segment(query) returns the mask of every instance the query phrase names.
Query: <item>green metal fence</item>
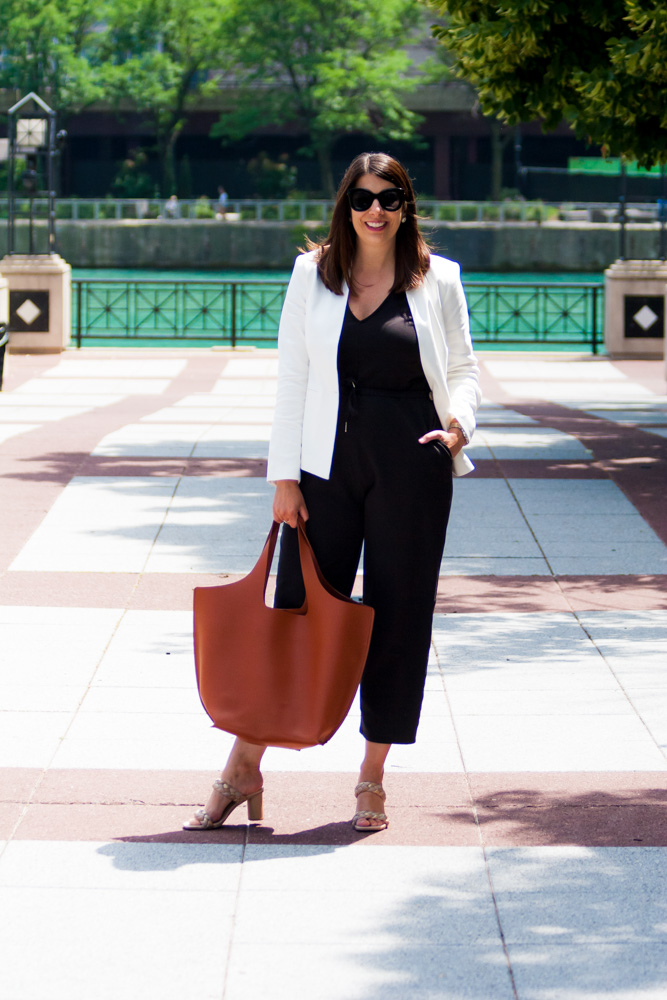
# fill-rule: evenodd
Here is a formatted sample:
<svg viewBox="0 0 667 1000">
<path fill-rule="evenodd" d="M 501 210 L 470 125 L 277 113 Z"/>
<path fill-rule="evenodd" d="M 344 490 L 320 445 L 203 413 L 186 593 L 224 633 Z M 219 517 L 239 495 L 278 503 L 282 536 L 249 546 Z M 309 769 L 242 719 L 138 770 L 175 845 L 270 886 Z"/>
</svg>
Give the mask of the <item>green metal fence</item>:
<svg viewBox="0 0 667 1000">
<path fill-rule="evenodd" d="M 73 283 L 73 323 L 76 345 L 193 346 L 275 346 L 281 309 L 287 285 L 285 280 L 168 280 L 76 279 Z M 480 346 L 485 344 L 553 347 L 574 346 L 596 353 L 602 337 L 603 285 L 598 284 L 466 282 L 473 340 Z"/>
<path fill-rule="evenodd" d="M 472 337 L 477 344 L 502 344 L 556 346 L 570 345 L 590 348 L 595 355 L 603 338 L 603 285 L 599 283 L 584 283 L 570 284 L 558 283 L 542 284 L 529 282 L 501 284 L 484 282 L 469 282 L 465 285 L 470 315 Z"/>
</svg>

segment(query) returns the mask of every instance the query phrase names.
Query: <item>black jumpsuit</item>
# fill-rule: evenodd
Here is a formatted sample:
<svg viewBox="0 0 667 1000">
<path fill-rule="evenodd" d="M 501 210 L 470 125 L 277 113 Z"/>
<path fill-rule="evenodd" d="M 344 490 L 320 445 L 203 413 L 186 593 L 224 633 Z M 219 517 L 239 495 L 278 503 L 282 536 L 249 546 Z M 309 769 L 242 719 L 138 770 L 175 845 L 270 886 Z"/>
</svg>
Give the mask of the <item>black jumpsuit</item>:
<svg viewBox="0 0 667 1000">
<path fill-rule="evenodd" d="M 376 743 L 411 743 L 415 740 L 424 688 L 438 579 L 452 495 L 452 458 L 442 441 L 419 444 L 418 439 L 428 431 L 441 427 L 422 368 L 415 329 L 405 293 L 391 293 L 378 309 L 364 320 L 358 320 L 347 306 L 337 354 L 340 395 L 338 422 L 330 479 L 324 479 L 303 471 L 300 485 L 309 514 L 307 533 L 324 576 L 340 593 L 350 596 L 364 543 L 364 602 L 376 610 L 370 649 L 361 684 L 362 735 Z M 296 530 L 283 526 L 275 605 L 284 608 L 300 607 L 304 599 Z"/>
</svg>

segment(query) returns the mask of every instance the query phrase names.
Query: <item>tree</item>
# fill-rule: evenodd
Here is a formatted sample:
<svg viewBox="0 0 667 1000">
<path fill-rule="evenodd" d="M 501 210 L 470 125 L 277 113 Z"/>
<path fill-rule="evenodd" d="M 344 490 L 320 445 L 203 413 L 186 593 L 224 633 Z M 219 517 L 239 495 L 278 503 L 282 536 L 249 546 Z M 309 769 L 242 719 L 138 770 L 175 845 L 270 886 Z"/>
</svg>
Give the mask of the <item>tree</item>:
<svg viewBox="0 0 667 1000">
<path fill-rule="evenodd" d="M 224 61 L 223 44 L 228 4 L 225 0 L 119 0 L 114 0 L 109 11 L 103 48 L 106 58 L 104 81 L 108 98 L 119 108 L 128 106 L 146 115 L 156 136 L 156 145 L 161 166 L 161 189 L 165 198 L 175 192 L 176 184 L 175 155 L 178 138 L 185 124 L 188 110 L 200 98 L 219 90 L 219 81 L 214 75 Z"/>
<path fill-rule="evenodd" d="M 401 97 L 415 86 L 418 79 L 407 75 L 410 63 L 403 47 L 423 16 L 415 0 L 266 0 L 254 5 L 245 0 L 230 0 L 230 22 L 236 31 L 229 69 L 235 86 L 235 108 L 223 114 L 213 134 L 236 140 L 266 124 L 293 123 L 308 137 L 304 150 L 318 157 L 322 188 L 330 195 L 333 191 L 331 152 L 335 138 L 342 133 L 371 132 L 379 139 L 414 140 L 419 117 L 405 107 Z"/>
<path fill-rule="evenodd" d="M 100 0 L 3 0 L 0 4 L 0 34 L 3 51 L 0 63 L 0 87 L 17 91 L 22 97 L 33 90 L 62 116 L 79 111 L 103 95 L 99 71 L 99 40 L 98 23 L 104 15 L 106 4 Z"/>
<path fill-rule="evenodd" d="M 430 6 L 447 17 L 447 25 L 434 27 L 434 33 L 454 56 L 457 72 L 477 88 L 482 110 L 510 124 L 541 118 L 547 131 L 564 119 L 570 123 L 579 137 L 602 147 L 604 152 L 637 160 L 644 166 L 667 162 L 667 7 L 662 0 L 483 0 L 428 0 Z"/>
</svg>

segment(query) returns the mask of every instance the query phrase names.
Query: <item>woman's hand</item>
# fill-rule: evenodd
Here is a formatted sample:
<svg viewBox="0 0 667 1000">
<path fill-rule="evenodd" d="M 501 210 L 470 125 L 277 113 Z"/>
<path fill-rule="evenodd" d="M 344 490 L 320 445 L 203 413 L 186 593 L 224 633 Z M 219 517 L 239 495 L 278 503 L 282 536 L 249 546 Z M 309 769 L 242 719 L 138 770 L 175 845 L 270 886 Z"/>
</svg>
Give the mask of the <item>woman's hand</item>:
<svg viewBox="0 0 667 1000">
<path fill-rule="evenodd" d="M 465 443 L 465 438 L 460 428 L 455 427 L 450 431 L 445 431 L 441 429 L 432 431 L 419 438 L 419 443 L 424 444 L 436 440 L 442 441 L 448 448 L 454 458 L 460 452 Z"/>
<path fill-rule="evenodd" d="M 300 515 L 306 522 L 309 516 L 301 490 L 296 480 L 278 480 L 276 484 L 273 506 L 273 516 L 275 521 L 287 523 L 293 528 L 297 528 L 297 516 Z"/>
</svg>

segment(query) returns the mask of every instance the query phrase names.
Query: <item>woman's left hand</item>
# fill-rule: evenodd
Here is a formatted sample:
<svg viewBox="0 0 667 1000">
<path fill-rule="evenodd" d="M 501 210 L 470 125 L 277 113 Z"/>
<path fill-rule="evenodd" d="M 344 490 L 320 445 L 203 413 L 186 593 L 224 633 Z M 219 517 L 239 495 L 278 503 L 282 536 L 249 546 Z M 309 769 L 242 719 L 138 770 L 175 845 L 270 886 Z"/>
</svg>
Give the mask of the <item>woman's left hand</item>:
<svg viewBox="0 0 667 1000">
<path fill-rule="evenodd" d="M 454 458 L 460 452 L 466 442 L 462 432 L 459 428 L 453 428 L 451 432 L 440 429 L 429 432 L 418 439 L 420 444 L 425 444 L 435 440 L 440 440 L 446 445 Z"/>
</svg>

